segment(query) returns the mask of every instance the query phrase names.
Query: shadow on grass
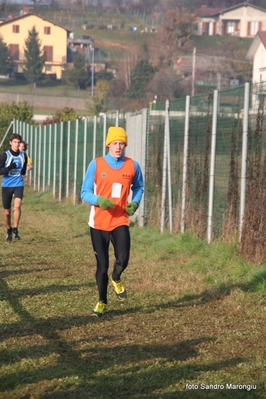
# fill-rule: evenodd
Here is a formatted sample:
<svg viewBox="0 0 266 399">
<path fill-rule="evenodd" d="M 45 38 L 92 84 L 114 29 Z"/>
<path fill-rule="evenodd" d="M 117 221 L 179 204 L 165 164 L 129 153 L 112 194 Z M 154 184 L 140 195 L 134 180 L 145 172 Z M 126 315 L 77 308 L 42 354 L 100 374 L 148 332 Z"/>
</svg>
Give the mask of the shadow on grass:
<svg viewBox="0 0 266 399">
<path fill-rule="evenodd" d="M 8 374 L 0 378 L 0 392 L 12 395 L 12 391 L 24 387 L 19 399 L 28 399 L 32 398 L 27 387 L 39 384 L 38 399 L 134 399 L 201 398 L 205 397 L 216 398 L 223 397 L 236 399 L 249 397 L 260 398 L 259 393 L 240 391 L 227 391 L 226 397 L 223 391 L 204 391 L 201 396 L 198 391 L 187 390 L 185 383 L 181 391 L 159 394 L 161 390 L 173 391 L 173 386 L 187 381 L 197 380 L 202 373 L 209 373 L 247 362 L 248 359 L 237 357 L 215 362 L 191 364 L 191 360 L 199 356 L 198 347 L 203 344 L 216 341 L 213 337 L 203 336 L 196 339 L 180 340 L 170 344 L 143 344 L 125 343 L 124 339 L 119 346 L 118 337 L 106 335 L 100 336 L 98 332 L 104 330 L 105 322 L 110 322 L 114 316 L 137 312 L 143 309 L 139 307 L 108 312 L 105 318 L 99 319 L 88 316 L 76 316 L 40 318 L 34 318 L 21 303 L 20 297 L 37 295 L 59 291 L 65 292 L 78 289 L 91 284 L 62 286 L 53 286 L 36 289 L 11 290 L 8 285 L 2 278 L 0 282 L 0 293 L 20 318 L 19 322 L 4 324 L 0 327 L 0 340 L 3 341 L 11 338 L 36 335 L 42 337 L 44 344 L 34 344 L 34 339 L 27 347 L 13 348 L 5 347 L 1 352 L 1 366 L 6 367 L 15 367 Z M 232 286 L 219 295 L 208 291 L 196 296 L 186 296 L 177 301 L 161 305 L 160 307 L 195 305 L 195 301 L 202 302 L 215 299 L 221 299 L 223 295 L 227 295 L 237 286 Z M 99 328 L 90 339 L 74 340 L 65 340 L 60 333 L 70 328 L 99 323 Z M 32 365 L 32 359 L 36 359 L 39 367 L 20 370 L 15 365 L 19 362 L 28 362 Z M 252 281 L 241 289 L 253 286 Z M 46 357 L 53 360 L 42 361 Z M 81 342 L 83 348 L 78 348 Z"/>
<path fill-rule="evenodd" d="M 244 285 L 242 289 L 245 291 L 257 291 L 261 288 L 265 290 L 266 292 L 266 270 L 264 270 L 260 272 L 255 274 L 253 278 L 248 284 Z"/>
<path fill-rule="evenodd" d="M 0 272 L 0 287 L 1 285 L 1 280 L 10 276 L 16 276 L 21 275 L 32 274 L 32 272 L 36 273 L 40 273 L 43 272 L 43 269 L 23 269 L 23 271 L 19 270 L 13 270 L 9 271 L 5 270 Z M 14 268 L 14 264 L 9 264 L 11 265 L 6 265 L 5 268 L 10 267 Z M 44 269 L 48 271 L 51 270 L 55 270 L 53 269 L 46 268 L 48 269 Z M 15 265 L 18 267 L 21 265 Z"/>
<path fill-rule="evenodd" d="M 18 289 L 14 291 L 12 295 L 12 299 L 10 299 L 10 295 L 3 290 L 2 289 L 2 283 L 0 279 L 0 300 L 7 300 L 11 303 L 16 299 L 22 297 L 30 296 L 32 297 L 40 295 L 48 294 L 58 292 L 66 292 L 77 291 L 82 288 L 87 287 L 94 287 L 95 283 L 76 284 L 72 285 L 54 285 L 46 287 L 38 288 L 26 289 L 28 288 L 22 289 Z"/>
<path fill-rule="evenodd" d="M 9 392 L 21 385 L 21 380 L 25 386 L 39 383 L 43 381 L 53 381 L 60 386 L 60 381 L 68 380 L 67 386 L 58 391 L 57 385 L 52 393 L 51 388 L 37 397 L 44 399 L 77 399 L 102 398 L 106 399 L 145 398 L 166 398 L 172 396 L 152 394 L 153 392 L 166 388 L 184 379 L 189 380 L 195 379 L 200 373 L 218 370 L 245 362 L 244 358 L 236 358 L 205 364 L 193 365 L 185 362 L 198 356 L 197 346 L 215 339 L 208 337 L 181 341 L 174 344 L 144 345 L 126 344 L 113 346 L 116 337 L 105 336 L 101 337 L 95 336 L 87 343 L 91 346 L 87 349 L 73 349 L 78 346 L 78 341 L 65 341 L 58 332 L 88 321 L 85 317 L 53 318 L 46 320 L 39 320 L 33 319 L 22 306 L 19 315 L 24 317 L 24 321 L 5 326 L 5 337 L 10 337 L 15 330 L 17 335 L 39 334 L 46 340 L 46 344 L 17 349 L 4 349 L 1 354 L 2 364 L 10 364 L 29 359 L 40 359 L 46 356 L 56 356 L 56 364 L 48 365 L 27 371 L 15 371 L 6 377 L 0 378 L 1 392 Z M 32 396 L 19 396 L 24 399 Z M 92 318 L 92 322 L 96 319 Z"/>
<path fill-rule="evenodd" d="M 192 390 L 182 391 L 177 391 L 173 393 L 158 394 L 150 393 L 147 394 L 146 392 L 141 393 L 138 388 L 136 394 L 133 393 L 135 387 L 131 387 L 132 391 L 126 393 L 127 397 L 125 397 L 122 389 L 120 393 L 116 394 L 115 399 L 180 399 L 198 399 L 203 398 L 218 399 L 222 398 L 231 399 L 260 399 L 264 398 L 258 393 L 244 392 L 228 391 L 226 393 L 223 391 L 207 391 L 203 390 L 202 393 L 197 390 L 191 391 Z M 110 393 L 105 396 L 101 395 L 101 391 L 97 394 L 92 394 L 88 393 L 87 396 L 84 396 L 84 391 L 86 388 L 83 389 L 77 389 L 74 393 L 63 391 L 65 392 L 57 392 L 52 394 L 48 396 L 41 396 L 40 399 L 107 399 L 114 399 Z M 20 399 L 30 399 L 30 396 L 26 397 Z"/>
<path fill-rule="evenodd" d="M 234 290 L 238 289 L 244 292 L 256 292 L 261 289 L 266 291 L 266 270 L 256 274 L 249 282 L 240 284 L 234 284 L 226 285 L 224 284 L 218 287 L 205 290 L 202 293 L 194 295 L 195 294 L 187 294 L 177 300 L 173 300 L 152 306 L 148 309 L 145 309 L 146 313 L 151 313 L 161 308 L 169 309 L 171 307 L 183 307 L 200 306 L 210 302 L 223 299 L 231 294 Z"/>
</svg>

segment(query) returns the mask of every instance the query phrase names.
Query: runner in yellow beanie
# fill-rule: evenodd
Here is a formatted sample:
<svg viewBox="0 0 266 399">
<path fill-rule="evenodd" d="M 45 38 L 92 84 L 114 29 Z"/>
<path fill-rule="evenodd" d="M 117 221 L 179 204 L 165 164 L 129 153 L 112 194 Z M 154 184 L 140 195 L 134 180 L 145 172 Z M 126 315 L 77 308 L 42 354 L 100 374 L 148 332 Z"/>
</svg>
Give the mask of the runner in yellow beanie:
<svg viewBox="0 0 266 399">
<path fill-rule="evenodd" d="M 113 126 L 108 129 L 108 133 L 106 139 L 106 146 L 108 146 L 111 142 L 116 141 L 120 141 L 124 142 L 127 147 L 127 135 L 125 131 L 122 127 L 115 127 Z"/>
<path fill-rule="evenodd" d="M 96 260 L 96 271 L 95 276 L 98 289 L 98 301 L 91 313 L 92 316 L 101 317 L 107 310 L 108 281 L 110 280 L 117 297 L 121 302 L 127 299 L 127 292 L 122 282 L 121 277 L 128 265 L 130 256 L 130 216 L 134 215 L 138 208 L 142 197 L 144 186 L 143 178 L 140 166 L 137 161 L 125 156 L 125 150 L 127 143 L 127 136 L 125 130 L 120 127 L 113 126 L 109 128 L 106 140 L 106 144 L 109 150 L 108 154 L 92 159 L 88 166 L 81 190 L 81 199 L 91 205 L 91 209 L 89 219 L 90 233 L 92 245 Z M 110 242 L 113 247 L 115 260 L 113 264 L 113 270 L 108 277 L 109 267 L 109 250 Z M 131 201 L 129 202 L 129 195 L 132 191 Z"/>
</svg>

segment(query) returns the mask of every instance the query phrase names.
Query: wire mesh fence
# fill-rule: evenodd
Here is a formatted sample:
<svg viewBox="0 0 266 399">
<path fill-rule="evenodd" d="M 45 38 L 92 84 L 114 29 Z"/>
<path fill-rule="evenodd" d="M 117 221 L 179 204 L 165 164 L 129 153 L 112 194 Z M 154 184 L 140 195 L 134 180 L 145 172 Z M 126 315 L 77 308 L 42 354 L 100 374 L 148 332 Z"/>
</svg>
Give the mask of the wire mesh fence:
<svg viewBox="0 0 266 399">
<path fill-rule="evenodd" d="M 35 163 L 30 182 L 36 190 L 53 189 L 54 196 L 60 199 L 72 195 L 74 204 L 78 202 L 80 189 L 90 159 L 106 154 L 105 138 L 109 126 L 116 125 L 123 126 L 127 130 L 129 144 L 126 150 L 127 154 L 139 162 L 144 175 L 145 189 L 143 203 L 137 214 L 138 224 L 160 226 L 162 231 L 167 228 L 174 232 L 190 231 L 201 237 L 206 237 L 210 240 L 220 237 L 227 240 L 237 237 L 242 251 L 259 260 L 264 259 L 263 248 L 266 236 L 265 225 L 266 186 L 265 175 L 265 100 L 264 85 L 246 85 L 235 88 L 166 102 L 157 102 L 150 107 L 135 113 L 114 113 L 55 125 L 41 126 L 37 128 L 15 121 L 13 130 L 20 133 L 28 143 L 29 153 Z"/>
</svg>

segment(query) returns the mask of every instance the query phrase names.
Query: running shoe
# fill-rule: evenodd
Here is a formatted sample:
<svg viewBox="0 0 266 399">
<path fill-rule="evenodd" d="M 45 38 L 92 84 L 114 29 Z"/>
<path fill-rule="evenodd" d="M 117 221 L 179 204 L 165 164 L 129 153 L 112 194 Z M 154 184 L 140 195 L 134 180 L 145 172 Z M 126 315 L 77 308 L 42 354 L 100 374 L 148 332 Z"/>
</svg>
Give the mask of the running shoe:
<svg viewBox="0 0 266 399">
<path fill-rule="evenodd" d="M 8 229 L 7 230 L 6 241 L 10 243 L 12 242 L 12 228 Z"/>
<path fill-rule="evenodd" d="M 110 279 L 117 297 L 120 301 L 124 301 L 127 297 L 127 293 L 126 290 L 122 284 L 122 282 L 121 280 L 117 282 L 112 279 L 112 275 L 110 275 Z"/>
<path fill-rule="evenodd" d="M 20 237 L 18 233 L 18 229 L 17 228 L 13 228 L 13 235 L 15 240 L 20 240 Z"/>
<path fill-rule="evenodd" d="M 107 306 L 105 303 L 98 301 L 94 309 L 92 310 L 91 315 L 92 316 L 96 316 L 100 317 L 106 312 Z"/>
</svg>

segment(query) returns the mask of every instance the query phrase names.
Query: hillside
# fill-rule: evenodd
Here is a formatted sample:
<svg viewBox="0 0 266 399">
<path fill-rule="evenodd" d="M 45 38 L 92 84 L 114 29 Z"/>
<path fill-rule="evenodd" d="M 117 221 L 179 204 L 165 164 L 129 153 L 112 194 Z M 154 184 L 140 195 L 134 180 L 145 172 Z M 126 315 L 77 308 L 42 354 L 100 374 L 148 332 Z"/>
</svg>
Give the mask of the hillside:
<svg viewBox="0 0 266 399">
<path fill-rule="evenodd" d="M 92 11 L 73 10 L 38 8 L 35 12 L 48 19 L 70 30 L 74 33 L 75 38 L 89 37 L 95 42 L 95 48 L 99 49 L 98 56 L 98 62 L 107 61 L 115 66 L 122 60 L 127 58 L 129 54 L 134 54 L 141 53 L 148 46 L 153 47 L 149 44 L 152 40 L 156 43 L 155 52 L 162 46 L 161 39 L 157 33 L 151 33 L 153 27 L 160 30 L 161 16 L 157 16 L 155 21 L 150 20 L 146 14 L 136 13 L 121 14 L 109 9 L 103 9 L 99 10 L 93 7 Z M 240 59 L 244 60 L 252 39 L 246 39 L 228 36 L 200 36 L 195 33 L 183 48 L 175 48 L 176 55 L 188 55 L 192 53 L 194 47 L 196 47 L 198 52 L 208 55 L 230 53 L 237 54 L 241 54 Z M 19 14 L 21 7 L 12 7 L 11 12 L 12 16 Z M 137 29 L 133 32 L 132 27 Z M 30 11 L 35 11 L 31 7 Z M 153 53 L 150 58 L 154 58 Z"/>
<path fill-rule="evenodd" d="M 208 79 L 216 80 L 217 72 L 223 76 L 221 82 L 222 86 L 228 86 L 229 78 L 238 79 L 241 84 L 250 80 L 252 67 L 250 62 L 245 60 L 246 55 L 252 41 L 250 38 L 241 38 L 230 36 L 210 36 L 193 34 L 183 48 L 177 47 L 169 49 L 163 44 L 160 32 L 154 33 L 143 33 L 138 29 L 133 33 L 129 29 L 113 30 L 93 29 L 86 29 L 85 34 L 89 36 L 94 40 L 96 52 L 96 62 L 102 62 L 106 63 L 107 67 L 120 70 L 124 68 L 126 63 L 131 69 L 137 61 L 144 56 L 148 56 L 150 62 L 161 69 L 176 70 L 176 73 L 185 76 L 191 76 L 193 60 L 193 52 L 195 47 L 197 60 L 196 65 L 196 79 L 205 81 L 208 70 Z M 182 65 L 176 68 L 177 62 L 182 58 Z M 84 33 L 77 29 L 74 34 L 78 35 Z M 208 56 L 208 62 L 204 59 Z"/>
<path fill-rule="evenodd" d="M 141 105 L 133 103 L 134 109 L 138 109 L 145 104 L 159 92 L 162 86 L 173 87 L 172 92 L 163 94 L 161 99 L 183 97 L 191 91 L 192 60 L 194 48 L 196 49 L 196 81 L 202 82 L 209 80 L 213 85 L 217 80 L 217 76 L 221 75 L 221 87 L 227 87 L 230 79 L 237 79 L 241 83 L 250 80 L 251 64 L 244 59 L 252 40 L 230 36 L 210 36 L 193 34 L 183 47 L 178 47 L 170 42 L 166 43 L 160 28 L 160 18 L 152 22 L 143 14 L 138 13 L 132 14 L 120 14 L 107 9 L 99 13 L 95 8 L 91 11 L 60 10 L 43 8 L 36 11 L 40 15 L 66 28 L 73 33 L 75 38 L 91 38 L 94 44 L 95 63 L 104 65 L 108 71 L 113 72 L 123 85 L 117 84 L 116 97 L 112 102 L 111 108 L 118 109 L 121 105 L 121 98 L 129 84 L 131 72 L 138 60 L 144 57 L 148 59 L 151 64 L 156 67 L 158 72 L 157 87 L 153 87 L 143 100 Z M 42 95 L 36 92 L 32 93 L 23 82 L 1 82 L 1 92 L 12 92 Z M 49 92 L 51 96 L 53 90 L 55 94 L 67 96 L 65 86 L 58 82 L 49 82 Z M 195 94 L 199 94 L 208 91 L 210 87 L 197 87 Z M 75 96 L 80 97 L 87 93 L 75 89 Z M 19 8 L 13 8 L 10 15 L 14 16 L 19 14 Z M 22 91 L 19 91 L 18 85 L 22 86 Z M 182 65 L 177 64 L 182 59 Z M 43 85 L 41 83 L 39 89 L 41 90 Z M 166 83 L 168 73 L 168 82 Z"/>
</svg>

